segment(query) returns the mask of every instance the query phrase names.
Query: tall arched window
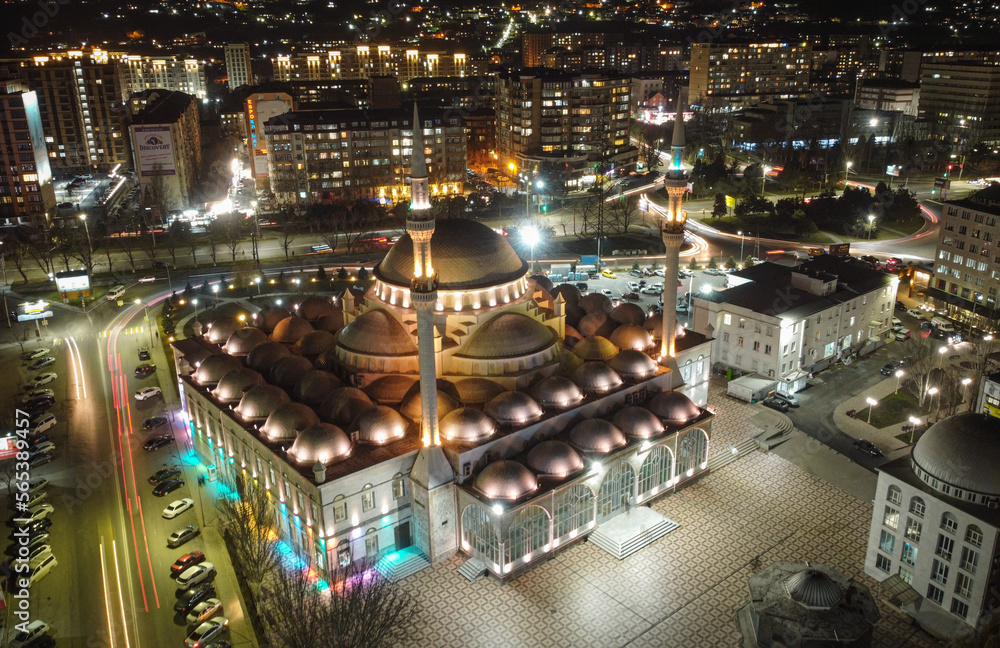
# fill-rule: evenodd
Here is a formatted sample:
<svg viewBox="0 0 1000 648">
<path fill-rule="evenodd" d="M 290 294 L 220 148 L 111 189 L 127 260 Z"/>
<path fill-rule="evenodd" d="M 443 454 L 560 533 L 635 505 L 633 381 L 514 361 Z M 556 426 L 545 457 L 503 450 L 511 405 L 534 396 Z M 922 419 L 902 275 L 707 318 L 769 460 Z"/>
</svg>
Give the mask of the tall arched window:
<svg viewBox="0 0 1000 648">
<path fill-rule="evenodd" d="M 707 462 L 708 454 L 708 437 L 706 432 L 700 428 L 696 428 L 689 431 L 681 442 L 678 448 L 676 473 L 679 478 L 692 475 L 697 471 Z"/>
<path fill-rule="evenodd" d="M 551 539 L 550 519 L 546 510 L 537 506 L 528 506 L 517 512 L 508 530 L 505 545 L 507 562 L 512 564 L 526 557 L 531 557 L 548 546 Z"/>
<path fill-rule="evenodd" d="M 627 462 L 621 461 L 610 469 L 602 481 L 598 496 L 597 509 L 597 515 L 598 521 L 602 521 L 615 515 L 630 505 L 634 503 L 636 481 L 634 472 Z"/>
<path fill-rule="evenodd" d="M 655 446 L 651 451 L 641 466 L 638 485 L 638 493 L 641 495 L 649 493 L 658 487 L 669 485 L 673 476 L 673 458 L 669 448 L 662 446 Z"/>
<path fill-rule="evenodd" d="M 501 561 L 499 546 L 498 528 L 488 512 L 478 505 L 469 505 L 462 514 L 462 539 L 463 549 L 475 556 L 479 556 L 492 563 L 499 566 Z"/>
<path fill-rule="evenodd" d="M 984 535 L 982 530 L 976 525 L 968 525 L 965 536 L 965 542 L 976 547 L 981 547 L 982 545 Z"/>
<path fill-rule="evenodd" d="M 902 501 L 902 494 L 900 488 L 894 485 L 890 485 L 887 492 L 887 500 L 891 503 L 897 505 L 901 505 Z"/>
<path fill-rule="evenodd" d="M 553 538 L 563 538 L 585 529 L 594 519 L 594 496 L 590 488 L 583 484 L 577 484 L 556 495 L 555 512 L 553 523 Z"/>
<path fill-rule="evenodd" d="M 912 497 L 910 501 L 909 508 L 909 512 L 915 516 L 923 518 L 926 508 L 924 501 L 919 497 Z"/>
</svg>

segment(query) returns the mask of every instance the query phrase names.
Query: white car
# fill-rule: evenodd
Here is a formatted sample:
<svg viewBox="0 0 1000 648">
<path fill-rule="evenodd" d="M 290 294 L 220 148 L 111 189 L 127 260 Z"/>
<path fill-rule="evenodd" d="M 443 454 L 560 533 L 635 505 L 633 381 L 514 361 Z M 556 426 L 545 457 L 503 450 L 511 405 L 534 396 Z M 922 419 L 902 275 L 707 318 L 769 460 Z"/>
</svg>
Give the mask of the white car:
<svg viewBox="0 0 1000 648">
<path fill-rule="evenodd" d="M 141 401 L 149 399 L 157 396 L 163 393 L 159 387 L 148 387 L 142 389 L 135 392 L 135 400 Z"/>
<path fill-rule="evenodd" d="M 50 453 L 54 452 L 56 448 L 55 444 L 51 441 L 44 441 L 31 448 L 31 453 L 35 454 Z"/>
<path fill-rule="evenodd" d="M 154 276 L 145 276 L 139 279 L 138 278 L 138 283 L 151 283 L 156 281 L 156 277 Z"/>
<path fill-rule="evenodd" d="M 613 292 L 609 289 L 604 288 L 606 289 L 601 289 L 600 293 L 610 298 L 613 298 L 614 296 Z"/>
<path fill-rule="evenodd" d="M 906 314 L 912 317 L 919 319 L 924 319 L 924 314 L 922 311 L 910 308 L 906 310 Z"/>
<path fill-rule="evenodd" d="M 185 645 L 189 648 L 197 648 L 221 636 L 228 626 L 229 620 L 222 617 L 218 617 L 204 622 L 188 635 L 185 641 Z"/>
<path fill-rule="evenodd" d="M 208 562 L 203 563 L 190 567 L 184 571 L 177 577 L 176 582 L 178 589 L 183 590 L 188 589 L 214 576 L 216 574 L 214 564 Z"/>
<path fill-rule="evenodd" d="M 172 519 L 192 508 L 194 504 L 193 499 L 189 498 L 183 498 L 170 503 L 163 511 L 163 518 L 168 519 Z"/>
<path fill-rule="evenodd" d="M 220 599 L 216 598 L 209 598 L 196 605 L 186 617 L 187 622 L 192 625 L 201 623 L 209 619 L 222 612 L 222 603 Z"/>
<path fill-rule="evenodd" d="M 23 359 L 29 361 L 38 359 L 48 355 L 51 349 L 45 348 L 41 348 L 34 351 L 24 353 Z"/>
<path fill-rule="evenodd" d="M 657 269 L 653 271 L 653 275 L 661 277 L 665 276 L 664 270 L 662 269 Z"/>
<path fill-rule="evenodd" d="M 644 294 L 658 295 L 663 292 L 662 287 L 652 286 L 647 286 L 642 288 L 640 292 Z"/>
<path fill-rule="evenodd" d="M 15 518 L 15 522 L 22 525 L 47 518 L 49 514 L 53 512 L 54 508 L 51 504 L 43 503 L 25 511 L 24 514 Z"/>
<path fill-rule="evenodd" d="M 49 625 L 40 620 L 36 620 L 28 624 L 25 629 L 17 633 L 9 643 L 9 648 L 21 648 L 32 643 L 39 637 L 45 634 L 49 631 Z"/>
<path fill-rule="evenodd" d="M 49 372 L 47 373 L 39 374 L 32 380 L 28 382 L 27 387 L 29 389 L 35 389 L 52 382 L 58 378 L 57 374 L 53 372 Z"/>
<path fill-rule="evenodd" d="M 631 281 L 627 283 L 628 289 L 630 291 L 639 291 L 640 287 L 638 283 Z"/>
</svg>

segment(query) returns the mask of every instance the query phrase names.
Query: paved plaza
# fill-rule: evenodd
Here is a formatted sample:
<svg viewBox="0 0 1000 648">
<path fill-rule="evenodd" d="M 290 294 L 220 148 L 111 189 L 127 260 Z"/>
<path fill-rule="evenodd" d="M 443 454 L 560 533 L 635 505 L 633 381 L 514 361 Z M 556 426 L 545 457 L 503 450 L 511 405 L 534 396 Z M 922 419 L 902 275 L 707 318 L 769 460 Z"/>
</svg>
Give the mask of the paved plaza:
<svg viewBox="0 0 1000 648">
<path fill-rule="evenodd" d="M 664 647 L 739 646 L 741 641 L 734 614 L 749 598 L 747 579 L 757 569 L 778 560 L 822 562 L 868 585 L 878 599 L 878 585 L 862 572 L 872 504 L 820 480 L 776 454 L 752 453 L 687 487 L 654 503 L 652 508 L 680 524 L 680 528 L 621 562 L 587 541 L 573 545 L 506 585 L 486 577 L 469 584 L 457 571 L 464 559 L 460 555 L 402 581 L 425 613 L 418 615 L 408 646 L 465 647 Z M 749 422 L 761 408 L 729 399 L 715 386 L 709 405 L 718 411 L 713 430 L 714 452 L 760 432 Z M 877 626 L 873 646 L 916 647 L 937 645 L 930 637 L 911 624 L 909 618 L 879 602 L 883 617 Z"/>
</svg>

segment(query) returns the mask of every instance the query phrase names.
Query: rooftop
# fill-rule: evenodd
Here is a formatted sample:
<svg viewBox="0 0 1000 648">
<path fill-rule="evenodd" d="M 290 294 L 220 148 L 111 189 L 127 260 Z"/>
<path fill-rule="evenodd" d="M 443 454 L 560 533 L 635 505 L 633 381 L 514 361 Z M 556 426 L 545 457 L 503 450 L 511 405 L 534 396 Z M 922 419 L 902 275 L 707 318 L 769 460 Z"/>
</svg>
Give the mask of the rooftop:
<svg viewBox="0 0 1000 648">
<path fill-rule="evenodd" d="M 153 93 L 165 93 L 161 96 L 153 96 L 145 108 L 132 117 L 132 124 L 140 125 L 145 124 L 166 124 L 178 121 L 191 104 L 195 101 L 195 97 L 182 92 L 161 90 L 154 90 Z"/>
</svg>

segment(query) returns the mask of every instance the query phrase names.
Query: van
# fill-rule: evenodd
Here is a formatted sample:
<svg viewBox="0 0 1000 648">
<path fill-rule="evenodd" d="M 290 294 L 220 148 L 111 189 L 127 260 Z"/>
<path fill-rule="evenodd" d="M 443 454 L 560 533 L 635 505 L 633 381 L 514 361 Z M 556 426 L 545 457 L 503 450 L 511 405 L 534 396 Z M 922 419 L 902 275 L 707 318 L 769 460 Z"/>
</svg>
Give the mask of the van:
<svg viewBox="0 0 1000 648">
<path fill-rule="evenodd" d="M 110 289 L 106 296 L 106 301 L 115 301 L 119 299 L 124 295 L 126 288 L 122 285 L 116 285 Z"/>
<path fill-rule="evenodd" d="M 28 583 L 29 587 L 48 574 L 58 563 L 54 555 L 50 553 L 39 558 L 29 564 L 29 568 Z"/>
<path fill-rule="evenodd" d="M 945 333 L 953 333 L 955 330 L 952 322 L 942 317 L 938 316 L 934 316 L 931 320 L 931 324 L 935 327 L 941 331 Z"/>
<path fill-rule="evenodd" d="M 37 434 L 45 431 L 56 425 L 57 420 L 54 414 L 49 413 L 41 417 L 34 425 L 31 429 L 31 434 Z"/>
</svg>

